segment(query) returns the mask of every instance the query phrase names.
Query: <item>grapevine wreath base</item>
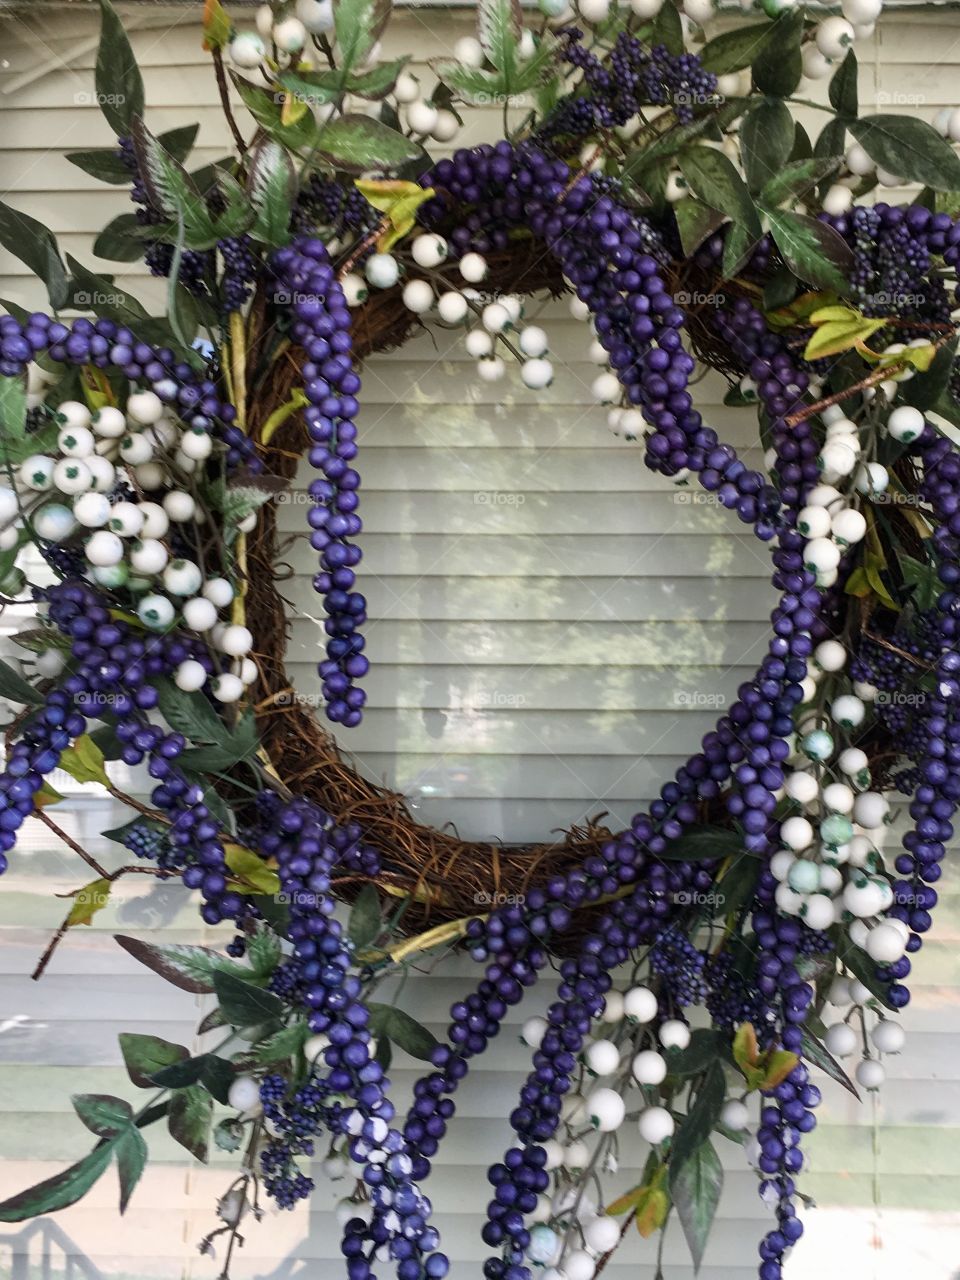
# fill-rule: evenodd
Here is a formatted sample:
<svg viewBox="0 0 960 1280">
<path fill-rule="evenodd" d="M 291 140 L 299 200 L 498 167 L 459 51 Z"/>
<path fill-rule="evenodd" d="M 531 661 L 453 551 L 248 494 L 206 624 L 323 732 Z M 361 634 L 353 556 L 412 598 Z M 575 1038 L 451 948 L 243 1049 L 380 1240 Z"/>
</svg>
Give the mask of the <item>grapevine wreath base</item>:
<svg viewBox="0 0 960 1280">
<path fill-rule="evenodd" d="M 960 458 L 943 425 L 960 425 L 954 316 L 960 223 L 937 202 L 960 187 L 960 116 L 939 129 L 897 116 L 859 118 L 852 40 L 880 0 L 852 0 L 819 23 L 791 3 L 764 4 L 771 20 L 703 42 L 706 0 L 578 0 L 590 40 L 549 0 L 536 34 L 507 0 L 480 0 L 477 39 L 462 40 L 427 102 L 408 70 L 377 59 L 384 0 L 300 0 L 262 6 L 257 33 L 235 31 L 220 3 L 206 3 L 204 30 L 239 156 L 203 175 L 182 168 L 196 131 L 150 134 L 136 62 L 110 0 L 104 0 L 97 93 L 118 147 L 70 157 L 86 171 L 129 186 L 137 212 L 110 225 L 97 251 L 145 261 L 168 282 L 168 316 L 157 319 L 59 250 L 46 229 L 0 206 L 0 238 L 45 278 L 55 315 L 9 308 L 0 321 L 0 409 L 6 485 L 0 485 L 0 589 L 12 600 L 29 586 L 17 557 L 35 547 L 49 570 L 30 584 L 38 620 L 18 641 L 35 656 L 27 674 L 2 666 L 2 695 L 18 704 L 0 782 L 0 871 L 27 816 L 36 816 L 94 870 L 36 970 L 74 926 L 90 921 L 122 874 L 178 876 L 201 896 L 203 920 L 237 926 L 227 951 L 118 941 L 168 981 L 217 999 L 198 1031 L 222 1038 L 199 1055 L 153 1036 L 121 1036 L 126 1070 L 151 1102 L 79 1094 L 72 1105 L 97 1142 L 83 1161 L 0 1204 L 0 1220 L 15 1221 L 72 1205 L 116 1159 L 123 1211 L 148 1159 L 142 1130 L 158 1120 L 201 1160 L 210 1141 L 243 1155 L 201 1251 L 225 1247 L 224 1278 L 265 1193 L 283 1209 L 311 1194 L 306 1160 L 349 1183 L 338 1209 L 348 1279 L 440 1280 L 450 1270 L 423 1186 L 454 1115 L 456 1090 L 542 971 L 559 971 L 557 1000 L 522 1026 L 533 1063 L 509 1119 L 510 1145 L 488 1172 L 486 1280 L 594 1280 L 633 1223 L 645 1238 L 677 1218 L 698 1268 L 723 1186 L 717 1140 L 742 1144 L 773 1220 L 759 1247 L 759 1280 L 777 1280 L 802 1231 L 801 1146 L 821 1097 L 812 1066 L 855 1093 L 883 1083 L 882 1055 L 899 1051 L 912 961 L 929 929 L 960 790 Z M 778 601 L 763 662 L 698 750 L 622 833 L 595 823 L 544 846 L 473 844 L 414 823 L 401 797 L 360 777 L 292 694 L 283 667 L 286 629 L 273 498 L 292 478 L 302 454 L 314 469 L 307 520 L 328 636 L 319 674 L 328 718 L 348 732 L 362 718 L 366 608 L 356 571 L 361 555 L 358 362 L 433 322 L 463 327 L 480 376 L 495 382 L 512 355 L 533 392 L 550 380 L 546 333 L 523 320 L 522 295 L 564 294 L 591 330 L 596 396 L 617 432 L 642 442 L 645 465 L 677 483 L 698 483 L 769 547 Z M 454 1004 L 443 1041 L 377 993 L 381 983 L 455 945 L 484 967 L 476 988 Z M 111 838 L 141 860 L 111 871 L 57 825 L 53 769 L 99 785 L 136 812 Z M 532 91 L 543 104 L 502 141 L 431 161 L 420 139 L 451 139 L 463 103 Z M 691 391 L 698 360 L 728 377 L 730 402 L 758 412 L 764 469 L 750 469 L 698 414 Z M 789 114 L 800 75 L 830 74 L 830 120 L 814 147 Z M 430 1064 L 398 1120 L 388 1078 L 395 1047 Z M 642 1173 L 613 1195 L 623 1124 L 634 1124 L 650 1150 Z M 929 184 L 916 204 L 858 206 L 854 196 L 905 179 Z M 902 850 L 884 854 L 891 787 L 911 797 Z M 144 764 L 154 785 L 146 803 L 124 793 L 108 769 Z M 228 97 L 225 52 L 257 130 L 245 140 Z M 58 318 L 90 296 L 115 300 L 91 318 Z M 700 1004 L 711 1025 L 690 1028 Z"/>
</svg>

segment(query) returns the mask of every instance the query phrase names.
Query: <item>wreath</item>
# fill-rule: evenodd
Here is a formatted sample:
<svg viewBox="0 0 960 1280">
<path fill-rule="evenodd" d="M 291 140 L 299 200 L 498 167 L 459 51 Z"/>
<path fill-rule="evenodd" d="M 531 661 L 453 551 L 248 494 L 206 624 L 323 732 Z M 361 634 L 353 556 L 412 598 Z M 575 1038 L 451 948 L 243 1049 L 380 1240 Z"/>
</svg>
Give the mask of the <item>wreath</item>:
<svg viewBox="0 0 960 1280">
<path fill-rule="evenodd" d="M 883 1055 L 899 1052 L 911 964 L 929 927 L 960 789 L 959 456 L 943 426 L 960 426 L 955 323 L 960 116 L 859 115 L 854 39 L 871 34 L 882 0 L 844 0 L 843 14 L 816 18 L 791 0 L 763 0 L 764 15 L 708 38 L 712 0 L 544 0 L 528 27 L 515 0 L 478 0 L 476 37 L 460 39 L 429 87 L 379 49 L 390 0 L 276 0 L 256 12 L 256 31 L 237 29 L 218 0 L 206 0 L 202 29 L 237 152 L 212 167 L 188 169 L 197 126 L 150 133 L 139 67 L 110 0 L 103 0 L 96 94 L 118 145 L 67 157 L 87 173 L 130 190 L 133 206 L 98 235 L 98 257 L 145 262 L 168 283 L 164 317 L 61 251 L 42 224 L 0 205 L 0 240 L 45 281 L 51 315 L 8 305 L 0 323 L 0 592 L 36 603 L 34 624 L 15 638 L 29 657 L 0 669 L 0 694 L 16 705 L 0 787 L 0 870 L 34 815 L 92 869 L 34 974 L 75 926 L 90 922 L 122 875 L 178 877 L 200 896 L 203 920 L 236 925 L 226 951 L 117 938 L 124 948 L 175 986 L 216 997 L 198 1031 L 220 1037 L 200 1055 L 151 1035 L 120 1036 L 128 1075 L 149 1102 L 79 1094 L 72 1105 L 97 1142 L 79 1163 L 0 1204 L 0 1221 L 16 1221 L 72 1205 L 115 1161 L 122 1213 L 148 1160 L 144 1129 L 158 1122 L 202 1161 L 211 1141 L 241 1158 L 201 1252 L 221 1251 L 223 1278 L 265 1196 L 287 1209 L 311 1193 L 310 1159 L 348 1188 L 338 1206 L 345 1276 L 436 1280 L 450 1270 L 423 1186 L 454 1114 L 458 1086 L 544 969 L 560 973 L 557 1000 L 522 1026 L 532 1065 L 508 1119 L 511 1145 L 489 1170 L 483 1275 L 493 1280 L 593 1280 L 632 1226 L 649 1238 L 677 1217 L 698 1268 L 723 1187 L 717 1142 L 740 1144 L 776 1220 L 759 1244 L 759 1280 L 776 1280 L 801 1232 L 802 1137 L 815 1126 L 815 1068 L 855 1094 L 883 1084 Z M 497 382 L 513 360 L 531 393 L 552 379 L 548 333 L 523 319 L 526 295 L 565 296 L 592 331 L 599 367 L 592 394 L 653 472 L 701 488 L 768 545 L 777 597 L 766 656 L 701 746 L 622 832 L 593 823 L 543 845 L 472 843 L 416 823 L 401 796 L 360 777 L 339 747 L 363 715 L 367 605 L 361 591 L 360 362 L 430 326 L 461 330 L 480 379 Z M 283 668 L 286 628 L 274 507 L 304 456 L 315 470 L 306 524 L 327 622 L 319 677 L 332 735 L 298 702 Z M 414 962 L 464 950 L 483 967 L 440 1040 L 375 989 Z M 53 769 L 101 786 L 132 814 L 111 836 L 125 854 L 106 867 L 57 825 Z M 700 417 L 690 388 L 698 365 L 726 376 L 729 404 L 757 413 L 765 465 L 754 470 Z M 453 141 L 472 103 L 503 103 L 504 138 L 437 159 L 428 148 Z M 396 1117 L 387 1075 L 395 1048 L 427 1063 L 405 1118 Z M 649 1151 L 643 1171 L 612 1190 L 622 1126 L 636 1126 Z M 892 789 L 909 796 L 910 827 L 898 852 L 884 852 Z M 109 767 L 145 765 L 155 785 L 146 804 L 124 793 Z M 877 185 L 923 188 L 908 206 L 861 202 Z M 815 141 L 793 118 L 794 105 L 820 106 L 827 120 Z M 800 82 L 829 78 L 827 106 L 797 96 Z"/>
</svg>

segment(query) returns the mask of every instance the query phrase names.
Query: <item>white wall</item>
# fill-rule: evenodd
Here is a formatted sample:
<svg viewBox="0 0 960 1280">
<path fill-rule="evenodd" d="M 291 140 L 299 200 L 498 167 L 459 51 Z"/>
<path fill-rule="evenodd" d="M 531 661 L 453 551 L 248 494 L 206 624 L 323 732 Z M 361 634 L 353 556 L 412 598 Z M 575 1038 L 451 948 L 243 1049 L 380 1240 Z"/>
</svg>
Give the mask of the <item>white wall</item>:
<svg viewBox="0 0 960 1280">
<path fill-rule="evenodd" d="M 495 389 L 476 382 L 457 342 L 423 337 L 364 370 L 362 433 L 364 588 L 370 598 L 370 708 L 362 726 L 341 738 L 366 769 L 403 789 L 425 822 L 454 822 L 462 834 L 527 840 L 607 810 L 611 827 L 623 825 L 687 753 L 761 655 L 771 598 L 766 551 L 722 512 L 687 501 L 643 467 L 640 448 L 614 440 L 590 399 L 586 333 L 559 305 L 544 313 L 562 368 L 550 392 L 536 399 L 513 379 Z M 84 1152 L 88 1136 L 69 1111 L 69 1092 L 134 1092 L 120 1066 L 116 1032 L 134 1029 L 190 1044 L 199 1004 L 138 968 L 111 940 L 112 932 L 140 932 L 168 940 L 226 940 L 223 931 L 205 930 L 185 892 L 133 877 L 122 882 L 113 905 L 67 939 L 39 985 L 26 977 L 65 908 L 54 896 L 88 879 L 77 860 L 34 825 L 0 888 L 0 1015 L 25 1019 L 1 1031 L 0 1186 L 6 1195 Z M 892 1082 L 878 1103 L 861 1105 L 829 1086 L 805 1188 L 821 1205 L 786 1274 L 795 1280 L 846 1270 L 861 1280 L 893 1280 L 908 1265 L 926 1280 L 957 1280 L 960 1098 L 956 874 L 948 870 L 934 938 L 922 952 L 907 1014 L 908 1052 L 891 1063 Z M 124 193 L 101 186 L 61 160 L 62 152 L 111 142 L 106 126 L 89 100 L 96 32 L 90 12 L 0 18 L 3 198 L 51 225 L 66 250 L 88 260 L 91 236 L 126 203 Z M 153 1159 L 124 1221 L 117 1220 L 112 1172 L 79 1206 L 55 1217 L 73 1250 L 110 1277 L 213 1277 L 217 1269 L 194 1252 L 230 1169 L 222 1157 L 209 1170 L 190 1164 L 168 1139 L 149 1135 Z M 525 1053 L 509 1027 L 462 1092 L 433 1195 L 459 1280 L 478 1275 L 485 1168 L 500 1152 Z M 212 76 L 196 32 L 196 6 L 186 12 L 131 10 L 154 129 L 201 120 L 199 164 L 227 149 Z M 862 98 L 920 96 L 923 115 L 956 98 L 960 17 L 952 13 L 894 17 L 862 55 Z M 234 1277 L 338 1278 L 336 1231 L 323 1210 L 340 1192 L 323 1184 L 309 1213 L 275 1214 L 249 1232 Z M 709 1280 L 748 1280 L 767 1219 L 736 1151 L 727 1150 L 728 1186 L 703 1274 Z M 303 536 L 287 554 L 296 569 L 291 669 L 304 696 L 313 694 L 320 611 L 311 590 L 312 555 Z M 404 1002 L 440 1033 L 448 1006 L 477 975 L 464 961 L 411 982 Z M 423 58 L 448 50 L 467 19 L 417 9 L 396 22 L 392 40 Z M 757 453 L 752 416 L 720 407 L 718 383 L 699 388 L 706 417 L 749 456 Z M 94 795 L 83 795 L 65 824 L 92 852 L 110 856 L 100 835 L 118 816 Z M 43 301 L 18 261 L 0 257 L 0 297 L 39 304 Z M 652 1251 L 632 1247 L 606 1269 L 612 1280 L 650 1280 Z M 665 1248 L 670 1280 L 691 1275 L 676 1228 Z M 99 263 L 148 298 L 160 294 L 134 267 Z M 303 533 L 305 507 L 294 498 L 280 512 L 284 531 Z M 496 115 L 471 125 L 470 140 L 496 136 Z M 0 1276 L 19 1275 L 4 1252 L 10 1232 L 0 1227 Z M 403 1089 L 415 1076 L 401 1065 L 393 1074 Z"/>
</svg>

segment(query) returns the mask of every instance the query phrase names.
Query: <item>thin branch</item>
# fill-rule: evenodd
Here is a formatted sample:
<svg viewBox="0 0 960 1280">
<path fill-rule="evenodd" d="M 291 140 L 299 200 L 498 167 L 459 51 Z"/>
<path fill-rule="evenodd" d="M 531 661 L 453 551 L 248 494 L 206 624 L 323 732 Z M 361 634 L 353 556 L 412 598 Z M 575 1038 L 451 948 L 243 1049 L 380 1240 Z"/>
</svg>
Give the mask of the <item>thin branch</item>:
<svg viewBox="0 0 960 1280">
<path fill-rule="evenodd" d="M 224 114 L 241 157 L 246 153 L 247 145 L 233 114 L 229 98 L 229 91 L 221 49 L 214 47 L 212 52 L 219 94 Z"/>
</svg>

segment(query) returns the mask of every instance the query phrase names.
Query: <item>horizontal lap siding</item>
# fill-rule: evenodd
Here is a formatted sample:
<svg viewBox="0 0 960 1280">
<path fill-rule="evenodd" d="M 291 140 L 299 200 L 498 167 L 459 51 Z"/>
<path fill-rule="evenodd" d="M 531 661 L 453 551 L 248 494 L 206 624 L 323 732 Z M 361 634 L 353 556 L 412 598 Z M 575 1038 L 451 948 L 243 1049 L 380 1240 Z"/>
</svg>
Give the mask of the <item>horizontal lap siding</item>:
<svg viewBox="0 0 960 1280">
<path fill-rule="evenodd" d="M 495 387 L 477 383 L 456 335 L 424 336 L 366 366 L 361 418 L 364 533 L 363 588 L 369 598 L 370 704 L 363 727 L 341 737 L 362 771 L 404 791 L 418 818 L 483 838 L 530 839 L 600 814 L 615 828 L 651 798 L 750 673 L 762 650 L 772 597 L 767 551 L 727 514 L 645 471 L 641 446 L 614 439 L 591 400 L 587 334 L 561 304 L 535 305 L 561 367 L 551 390 L 535 398 L 513 377 Z M 224 942 L 229 933 L 203 927 L 187 894 L 141 877 L 121 881 L 108 908 L 65 940 L 40 985 L 28 977 L 66 907 L 57 897 L 85 879 L 76 861 L 34 825 L 0 888 L 0 1183 L 7 1194 L 86 1150 L 86 1134 L 68 1110 L 71 1091 L 137 1092 L 125 1079 L 115 1037 L 122 1030 L 150 1031 L 191 1046 L 204 1001 L 164 985 L 115 945 L 112 933 L 137 933 L 157 940 Z M 958 880 L 952 867 L 944 878 L 937 935 L 922 955 L 907 1016 L 908 1052 L 890 1063 L 891 1085 L 874 1107 L 828 1087 L 805 1186 L 821 1205 L 787 1275 L 805 1280 L 846 1269 L 859 1280 L 899 1280 L 907 1264 L 926 1280 L 955 1280 L 960 1241 L 958 1010 Z M 63 152 L 111 142 L 90 94 L 96 32 L 90 13 L 68 10 L 0 19 L 7 67 L 0 72 L 4 198 L 55 228 L 65 249 L 87 260 L 95 230 L 130 202 L 62 161 Z M 166 1136 L 149 1136 L 153 1159 L 125 1220 L 117 1221 L 112 1172 L 83 1202 L 55 1218 L 71 1250 L 114 1280 L 210 1278 L 217 1268 L 195 1254 L 231 1165 L 219 1152 L 208 1170 L 192 1164 Z M 480 1275 L 483 1171 L 506 1144 L 504 1125 L 526 1058 L 518 1027 L 556 988 L 547 981 L 510 1020 L 461 1091 L 433 1194 L 460 1280 Z M 195 10 L 159 13 L 136 8 L 134 44 L 145 68 L 150 125 L 157 130 L 199 119 L 198 165 L 222 156 L 228 147 L 208 62 L 196 39 Z M 960 55 L 960 16 L 933 12 L 898 16 L 860 53 L 863 109 L 885 94 L 919 96 L 921 115 L 953 100 Z M 313 1206 L 251 1226 L 234 1272 L 237 1280 L 338 1280 L 343 1275 L 328 1207 L 342 1191 L 321 1178 Z M 307 470 L 302 470 L 279 507 L 292 624 L 288 669 L 298 697 L 315 702 L 322 607 L 310 587 L 314 559 L 305 542 Z M 721 1141 L 728 1184 L 702 1276 L 707 1280 L 751 1280 L 755 1242 L 767 1219 L 736 1149 Z M 77 793 L 61 820 L 66 831 L 112 867 L 123 855 L 102 836 L 121 816 L 88 788 L 58 776 L 54 785 Z M 403 1004 L 440 1035 L 449 1005 L 476 976 L 467 960 L 411 978 Z M 416 47 L 419 71 L 469 29 L 467 16 L 418 10 L 399 18 L 388 50 Z M 723 383 L 711 376 L 697 391 L 704 416 L 754 464 L 760 458 L 753 415 L 721 406 Z M 654 1280 L 651 1248 L 635 1239 L 604 1272 L 612 1280 Z M 0 296 L 36 306 L 43 302 L 22 264 L 2 254 Z M 159 308 L 163 291 L 136 263 L 96 265 Z M 670 1280 L 693 1277 L 676 1227 L 664 1251 Z M 498 112 L 476 112 L 466 141 L 496 136 Z M 643 1153 L 629 1134 L 617 1186 L 626 1186 Z M 399 1053 L 394 1073 L 401 1101 L 411 1089 L 416 1065 Z M 22 1229 L 0 1227 L 0 1277 L 11 1273 L 9 1239 Z M 123 785 L 144 796 L 150 781 L 136 770 Z"/>
</svg>

